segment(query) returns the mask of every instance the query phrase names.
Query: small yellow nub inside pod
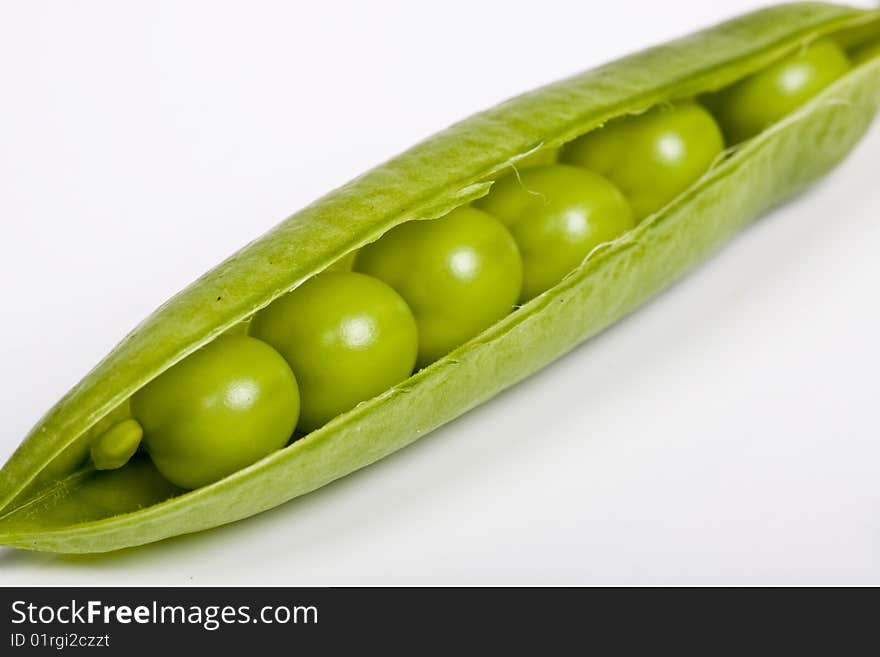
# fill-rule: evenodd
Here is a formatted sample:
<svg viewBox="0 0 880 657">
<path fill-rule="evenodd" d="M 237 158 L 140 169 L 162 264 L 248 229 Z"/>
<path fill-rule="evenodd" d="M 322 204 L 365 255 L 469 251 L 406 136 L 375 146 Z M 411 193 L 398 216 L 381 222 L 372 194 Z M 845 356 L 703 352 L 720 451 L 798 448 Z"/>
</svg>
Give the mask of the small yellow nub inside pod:
<svg viewBox="0 0 880 657">
<path fill-rule="evenodd" d="M 129 419 L 116 424 L 99 436 L 91 446 L 91 458 L 97 470 L 110 470 L 120 468 L 127 463 L 138 449 L 143 435 L 143 430 L 140 424 L 134 419 Z"/>
</svg>

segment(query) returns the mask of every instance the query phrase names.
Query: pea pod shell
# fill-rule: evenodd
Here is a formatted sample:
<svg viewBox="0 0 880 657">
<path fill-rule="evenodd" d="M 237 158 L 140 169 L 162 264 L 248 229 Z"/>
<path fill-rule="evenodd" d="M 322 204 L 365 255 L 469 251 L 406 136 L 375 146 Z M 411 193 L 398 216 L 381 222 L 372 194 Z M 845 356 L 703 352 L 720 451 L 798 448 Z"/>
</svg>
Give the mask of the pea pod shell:
<svg viewBox="0 0 880 657">
<path fill-rule="evenodd" d="M 534 372 L 619 318 L 665 287 L 764 211 L 802 189 L 834 166 L 864 134 L 880 102 L 880 60 L 861 64 L 791 116 L 743 146 L 678 199 L 619 240 L 600 247 L 566 279 L 467 344 L 381 396 L 363 404 L 288 447 L 215 484 L 182 494 L 157 480 L 142 461 L 105 476 L 79 469 L 97 432 L 125 413 L 126 400 L 141 386 L 218 335 L 235 327 L 280 295 L 404 221 L 434 218 L 489 191 L 491 179 L 518 159 L 541 148 L 557 146 L 615 117 L 725 86 L 821 35 L 857 30 L 875 35 L 880 14 L 831 5 L 808 3 L 767 8 L 517 97 L 449 128 L 313 203 L 247 246 L 167 302 L 141 324 L 39 422 L 0 472 L 0 544 L 62 552 L 101 552 L 137 545 L 238 520 L 285 502 L 392 453 Z M 107 502 L 105 490 L 122 491 L 121 502 Z"/>
</svg>

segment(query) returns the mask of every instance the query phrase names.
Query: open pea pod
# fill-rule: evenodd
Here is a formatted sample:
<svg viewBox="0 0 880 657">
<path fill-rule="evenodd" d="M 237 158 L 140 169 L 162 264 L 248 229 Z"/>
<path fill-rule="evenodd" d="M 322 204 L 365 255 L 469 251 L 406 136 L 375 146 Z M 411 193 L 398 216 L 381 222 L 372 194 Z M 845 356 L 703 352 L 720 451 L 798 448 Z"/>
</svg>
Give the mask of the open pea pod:
<svg viewBox="0 0 880 657">
<path fill-rule="evenodd" d="M 131 333 L 39 422 L 0 472 L 0 544 L 60 552 L 102 552 L 145 543 L 242 519 L 308 492 L 394 452 L 534 372 L 638 306 L 689 269 L 761 213 L 804 188 L 839 162 L 867 129 L 880 103 L 880 57 L 854 56 L 857 65 L 789 116 L 725 154 L 688 190 L 620 238 L 599 247 L 566 278 L 455 351 L 396 386 L 254 464 L 212 484 L 185 493 L 165 481 L 146 457 L 137 457 L 117 471 L 97 472 L 88 465 L 88 449 L 95 437 L 128 414 L 128 400 L 135 391 L 214 338 L 243 325 L 256 311 L 404 221 L 433 219 L 486 194 L 495 178 L 509 171 L 519 159 L 565 143 L 614 118 L 724 88 L 823 36 L 836 39 L 852 52 L 872 53 L 880 36 L 880 13 L 812 2 L 764 9 L 520 96 L 447 129 L 313 203 L 250 244 L 164 304 Z"/>
</svg>

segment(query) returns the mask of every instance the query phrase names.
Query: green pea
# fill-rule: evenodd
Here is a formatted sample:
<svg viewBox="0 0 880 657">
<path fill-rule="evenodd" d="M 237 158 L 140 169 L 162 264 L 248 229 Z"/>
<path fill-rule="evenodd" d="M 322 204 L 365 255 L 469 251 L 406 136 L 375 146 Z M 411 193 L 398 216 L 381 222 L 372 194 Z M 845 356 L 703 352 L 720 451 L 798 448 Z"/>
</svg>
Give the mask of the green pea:
<svg viewBox="0 0 880 657">
<path fill-rule="evenodd" d="M 381 393 L 410 376 L 415 363 L 418 344 L 418 335 L 414 318 L 407 304 L 393 289 L 381 281 L 356 272 L 325 272 L 310 279 L 257 314 L 251 323 L 250 334 L 271 344 L 282 354 L 296 374 L 302 400 L 300 428 L 307 432 L 318 428 L 334 417 Z"/>
<path fill-rule="evenodd" d="M 786 58 L 706 99 L 707 103 L 718 119 L 729 143 L 737 143 L 752 137 L 778 121 L 801 105 L 850 69 L 850 63 L 846 55 L 837 43 L 828 39 L 819 39 Z"/>
<path fill-rule="evenodd" d="M 618 119 L 575 140 L 566 145 L 561 156 L 562 161 L 590 169 L 606 177 L 618 187 L 629 200 L 637 221 L 659 210 L 689 187 L 707 171 L 724 148 L 723 136 L 715 120 L 709 112 L 696 103 L 686 102 L 672 106 L 658 106 L 641 114 Z"/>
<path fill-rule="evenodd" d="M 247 466 L 285 445 L 293 433 L 299 414 L 299 396 L 296 379 L 284 359 L 266 343 L 244 335 L 233 335 L 219 338 L 182 360 L 134 394 L 131 401 L 132 414 L 143 428 L 145 446 L 157 468 L 169 481 L 183 488 L 195 488 L 211 483 Z"/>
<path fill-rule="evenodd" d="M 578 266 L 597 245 L 614 239 L 634 227 L 632 211 L 625 197 L 611 182 L 595 172 L 569 165 L 551 165 L 525 170 L 519 176 L 507 176 L 496 182 L 490 194 L 476 202 L 478 206 L 500 218 L 509 228 L 520 250 L 523 261 L 523 282 L 520 300 L 525 302 L 552 287 Z"/>
<path fill-rule="evenodd" d="M 519 296 L 522 279 L 522 265 L 516 244 L 509 232 L 495 217 L 470 207 L 460 207 L 438 219 L 408 222 L 393 229 L 376 242 L 365 247 L 359 252 L 355 265 L 356 269 L 385 281 L 400 293 L 413 310 L 419 330 L 419 366 L 428 365 L 489 327 L 513 309 Z"/>
<path fill-rule="evenodd" d="M 97 470 L 110 470 L 117 469 L 128 463 L 139 447 L 143 436 L 143 428 L 135 419 L 128 419 L 116 424 L 99 436 L 93 443 L 90 450 L 92 460 Z"/>
</svg>

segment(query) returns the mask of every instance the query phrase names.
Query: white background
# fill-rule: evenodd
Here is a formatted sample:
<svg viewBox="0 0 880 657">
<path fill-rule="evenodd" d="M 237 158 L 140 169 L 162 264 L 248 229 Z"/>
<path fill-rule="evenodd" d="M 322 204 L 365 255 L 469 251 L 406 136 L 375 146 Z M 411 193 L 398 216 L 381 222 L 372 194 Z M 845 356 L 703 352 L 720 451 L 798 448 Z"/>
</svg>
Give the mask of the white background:
<svg viewBox="0 0 880 657">
<path fill-rule="evenodd" d="M 693 584 L 880 583 L 880 421 L 878 417 L 880 238 L 880 129 L 875 129 L 843 165 L 807 194 L 761 221 L 675 288 L 538 375 L 402 452 L 305 498 L 233 526 L 109 556 L 72 558 L 0 550 L 0 582 L 104 584 Z M 0 326 L 0 458 L 5 459 L 39 416 L 148 312 L 204 271 L 302 205 L 455 120 L 528 89 L 763 4 L 749 1 L 479 2 L 373 2 L 365 3 L 8 2 L 0 12 L 0 220 L 2 227 Z"/>
</svg>

